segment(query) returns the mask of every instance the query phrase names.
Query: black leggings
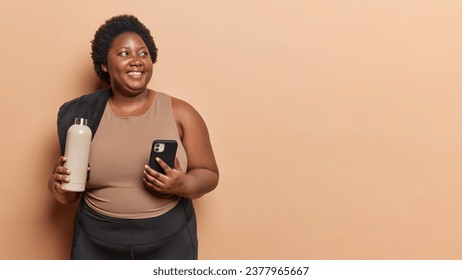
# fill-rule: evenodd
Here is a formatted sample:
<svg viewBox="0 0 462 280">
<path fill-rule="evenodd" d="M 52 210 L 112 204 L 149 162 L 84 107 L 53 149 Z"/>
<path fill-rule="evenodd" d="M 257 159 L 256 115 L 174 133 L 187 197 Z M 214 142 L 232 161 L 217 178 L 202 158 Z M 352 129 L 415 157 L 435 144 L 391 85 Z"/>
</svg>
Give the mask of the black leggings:
<svg viewBox="0 0 462 280">
<path fill-rule="evenodd" d="M 173 209 L 158 217 L 142 219 L 123 219 L 108 217 L 100 214 L 91 209 L 82 198 L 81 203 L 74 222 L 74 234 L 72 246 L 71 259 L 89 260 L 94 259 L 106 260 L 115 259 L 168 259 L 191 260 L 197 259 L 198 247 L 196 218 L 191 200 L 183 198 Z"/>
</svg>

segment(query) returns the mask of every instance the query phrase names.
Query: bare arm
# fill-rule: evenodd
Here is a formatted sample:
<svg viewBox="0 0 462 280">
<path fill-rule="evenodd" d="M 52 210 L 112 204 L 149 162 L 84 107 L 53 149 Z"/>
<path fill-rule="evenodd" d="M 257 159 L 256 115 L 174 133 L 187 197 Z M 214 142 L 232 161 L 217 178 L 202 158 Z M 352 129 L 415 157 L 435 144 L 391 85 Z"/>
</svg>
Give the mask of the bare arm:
<svg viewBox="0 0 462 280">
<path fill-rule="evenodd" d="M 166 194 L 174 194 L 192 199 L 198 198 L 215 189 L 219 180 L 219 173 L 209 136 L 208 130 L 204 121 L 198 112 L 192 106 L 185 102 L 178 99 L 172 98 L 172 104 L 175 116 L 179 129 L 180 136 L 188 158 L 188 170 L 182 171 L 177 160 L 173 169 L 169 167 L 163 162 L 159 162 L 166 172 L 166 176 L 157 172 L 145 165 L 145 181 L 146 185 L 153 188 L 157 191 Z"/>
</svg>

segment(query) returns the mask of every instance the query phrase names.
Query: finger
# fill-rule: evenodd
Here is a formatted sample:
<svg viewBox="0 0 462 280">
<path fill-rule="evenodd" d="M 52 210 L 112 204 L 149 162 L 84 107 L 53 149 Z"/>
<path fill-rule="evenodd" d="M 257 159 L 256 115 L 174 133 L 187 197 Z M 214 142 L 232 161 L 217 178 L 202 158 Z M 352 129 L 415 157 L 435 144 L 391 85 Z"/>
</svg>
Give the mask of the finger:
<svg viewBox="0 0 462 280">
<path fill-rule="evenodd" d="M 63 185 L 58 182 L 55 182 L 54 185 L 55 190 L 58 192 L 63 193 L 67 192 L 67 191 Z"/>
<path fill-rule="evenodd" d="M 66 183 L 70 182 L 70 178 L 64 175 L 60 174 L 58 174 L 58 173 L 54 175 L 54 181 L 63 184 L 61 183 Z"/>
<path fill-rule="evenodd" d="M 63 183 L 66 183 L 70 181 L 70 179 L 61 175 L 55 175 L 54 178 L 54 182 L 53 184 L 55 189 L 60 190 L 65 190 L 65 185 L 64 187 Z"/>
<path fill-rule="evenodd" d="M 161 176 L 162 174 L 148 167 L 147 167 L 144 172 L 144 178 L 149 182 L 154 185 L 158 185 L 162 183 L 161 179 L 163 178 Z"/>
<path fill-rule="evenodd" d="M 63 156 L 61 156 L 58 160 L 58 164 L 55 170 L 55 173 L 64 174 L 70 175 L 70 170 L 64 167 L 64 164 L 67 160 L 67 158 Z"/>
<path fill-rule="evenodd" d="M 68 169 L 62 166 L 57 166 L 57 169 L 56 167 L 55 173 L 60 174 L 64 174 L 69 175 L 71 173 L 70 169 Z"/>
<path fill-rule="evenodd" d="M 168 176 L 172 170 L 172 168 L 161 159 L 157 157 L 156 156 L 156 160 L 161 167 L 162 167 L 166 174 Z M 164 174 L 159 173 L 162 175 Z"/>
<path fill-rule="evenodd" d="M 178 157 L 175 157 L 174 168 L 174 170 L 177 170 L 182 171 L 182 169 L 180 165 L 180 163 Z"/>
<path fill-rule="evenodd" d="M 63 166 L 64 164 L 67 160 L 68 159 L 64 156 L 61 156 L 58 160 L 58 164 L 59 166 Z"/>
<path fill-rule="evenodd" d="M 155 178 L 159 180 L 163 178 L 161 177 L 164 176 L 162 173 L 158 172 L 150 167 L 151 166 L 145 165 L 145 173 L 146 173 L 152 177 L 153 178 Z"/>
<path fill-rule="evenodd" d="M 142 177 L 143 181 L 148 187 L 155 188 L 155 183 L 152 182 L 152 180 L 147 178 L 148 177 L 143 177 L 143 179 Z"/>
<path fill-rule="evenodd" d="M 163 189 L 157 185 L 160 183 L 158 181 L 154 179 L 154 180 L 149 179 L 145 177 L 143 177 L 143 180 L 146 186 L 153 189 L 158 192 L 161 193 L 162 193 Z"/>
</svg>

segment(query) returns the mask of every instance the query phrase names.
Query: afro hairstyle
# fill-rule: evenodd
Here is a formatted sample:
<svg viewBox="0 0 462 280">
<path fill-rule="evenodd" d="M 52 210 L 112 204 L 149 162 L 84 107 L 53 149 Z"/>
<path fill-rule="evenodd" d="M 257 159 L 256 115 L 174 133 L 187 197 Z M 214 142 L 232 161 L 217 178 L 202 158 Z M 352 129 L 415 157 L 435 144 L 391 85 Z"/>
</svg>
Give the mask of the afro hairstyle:
<svg viewBox="0 0 462 280">
<path fill-rule="evenodd" d="M 148 28 L 133 15 L 118 15 L 107 20 L 104 24 L 99 27 L 94 36 L 94 38 L 91 42 L 91 57 L 93 61 L 94 69 L 98 78 L 107 83 L 110 84 L 110 78 L 109 74 L 101 69 L 101 65 L 107 65 L 107 60 L 109 49 L 111 48 L 114 38 L 119 35 L 126 32 L 133 32 L 139 35 L 146 45 L 150 54 L 152 62 L 154 64 L 157 60 L 157 49 L 154 41 Z"/>
</svg>

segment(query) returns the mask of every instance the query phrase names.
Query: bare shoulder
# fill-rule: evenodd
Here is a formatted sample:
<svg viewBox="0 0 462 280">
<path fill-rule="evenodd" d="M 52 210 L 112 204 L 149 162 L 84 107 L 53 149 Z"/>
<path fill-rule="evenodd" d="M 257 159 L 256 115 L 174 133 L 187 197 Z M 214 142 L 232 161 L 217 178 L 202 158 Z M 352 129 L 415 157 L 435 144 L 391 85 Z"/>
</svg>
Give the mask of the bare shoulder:
<svg viewBox="0 0 462 280">
<path fill-rule="evenodd" d="M 171 100 L 173 109 L 176 110 L 186 110 L 195 109 L 189 103 L 181 99 L 171 96 Z"/>
<path fill-rule="evenodd" d="M 198 121 L 203 122 L 203 120 L 199 113 L 192 105 L 185 101 L 178 98 L 172 97 L 171 98 L 172 104 L 172 108 L 176 119 L 180 124 L 184 124 L 189 122 L 191 121 L 196 122 Z"/>
</svg>

